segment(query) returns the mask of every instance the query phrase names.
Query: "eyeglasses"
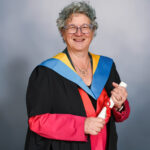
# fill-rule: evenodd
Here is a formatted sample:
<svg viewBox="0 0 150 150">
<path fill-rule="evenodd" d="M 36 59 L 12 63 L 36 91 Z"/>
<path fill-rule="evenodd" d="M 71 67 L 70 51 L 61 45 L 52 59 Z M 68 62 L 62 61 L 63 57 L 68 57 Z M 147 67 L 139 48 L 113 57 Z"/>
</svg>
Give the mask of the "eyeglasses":
<svg viewBox="0 0 150 150">
<path fill-rule="evenodd" d="M 81 26 L 79 26 L 79 27 L 73 24 L 71 24 L 66 26 L 65 25 L 64 29 L 67 30 L 68 33 L 73 34 L 77 33 L 79 28 L 81 32 L 81 33 L 86 34 L 90 33 L 93 28 L 93 25 L 89 24 L 84 24 Z"/>
</svg>

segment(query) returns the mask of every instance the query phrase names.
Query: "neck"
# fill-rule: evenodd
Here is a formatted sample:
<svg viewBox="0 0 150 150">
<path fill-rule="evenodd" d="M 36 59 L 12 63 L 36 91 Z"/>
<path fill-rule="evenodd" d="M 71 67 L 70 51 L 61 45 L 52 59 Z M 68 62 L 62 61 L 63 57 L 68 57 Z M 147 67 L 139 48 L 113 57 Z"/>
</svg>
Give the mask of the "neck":
<svg viewBox="0 0 150 150">
<path fill-rule="evenodd" d="M 68 52 L 73 62 L 76 62 L 78 64 L 84 64 L 82 65 L 87 64 L 87 61 L 89 61 L 88 49 L 87 51 L 80 51 L 69 49 L 67 46 Z"/>
<path fill-rule="evenodd" d="M 79 76 L 80 76 L 85 83 L 86 85 L 90 85 L 92 80 L 92 68 L 89 55 L 88 52 L 89 51 L 75 51 L 68 49 L 68 52 L 73 64 L 74 68 Z"/>
</svg>

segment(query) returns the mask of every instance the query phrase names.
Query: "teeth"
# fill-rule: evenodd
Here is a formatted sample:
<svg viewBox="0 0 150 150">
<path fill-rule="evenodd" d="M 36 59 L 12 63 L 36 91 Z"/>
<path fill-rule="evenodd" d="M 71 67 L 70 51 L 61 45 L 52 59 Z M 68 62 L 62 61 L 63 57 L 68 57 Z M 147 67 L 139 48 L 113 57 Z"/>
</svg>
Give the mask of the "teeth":
<svg viewBox="0 0 150 150">
<path fill-rule="evenodd" d="M 73 41 L 80 42 L 84 41 L 84 39 L 79 39 L 81 40 L 77 39 L 73 39 L 75 40 Z"/>
</svg>

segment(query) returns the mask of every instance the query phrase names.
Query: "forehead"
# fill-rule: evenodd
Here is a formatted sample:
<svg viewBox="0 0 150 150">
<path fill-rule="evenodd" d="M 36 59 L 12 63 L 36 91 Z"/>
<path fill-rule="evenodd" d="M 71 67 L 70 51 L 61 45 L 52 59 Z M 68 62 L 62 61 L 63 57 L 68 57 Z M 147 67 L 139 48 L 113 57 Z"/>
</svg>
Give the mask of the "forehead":
<svg viewBox="0 0 150 150">
<path fill-rule="evenodd" d="M 67 19 L 66 24 L 69 25 L 67 24 L 72 24 L 79 25 L 79 26 L 83 24 L 90 24 L 91 20 L 90 22 L 89 16 L 88 18 L 85 14 L 78 13 L 74 13 L 76 14 L 73 14 Z"/>
</svg>

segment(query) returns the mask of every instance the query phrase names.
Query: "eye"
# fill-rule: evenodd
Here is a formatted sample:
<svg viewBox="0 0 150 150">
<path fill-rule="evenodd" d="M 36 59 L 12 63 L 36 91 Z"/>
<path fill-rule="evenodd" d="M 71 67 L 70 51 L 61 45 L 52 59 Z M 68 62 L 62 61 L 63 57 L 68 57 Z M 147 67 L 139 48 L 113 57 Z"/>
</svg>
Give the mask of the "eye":
<svg viewBox="0 0 150 150">
<path fill-rule="evenodd" d="M 89 28 L 89 25 L 85 24 L 81 26 L 83 27 L 81 28 Z"/>
<path fill-rule="evenodd" d="M 87 26 L 82 26 L 83 30 L 84 29 L 90 28 Z"/>
<path fill-rule="evenodd" d="M 83 31 L 90 30 L 90 26 L 86 24 L 82 25 L 81 27 Z"/>
<path fill-rule="evenodd" d="M 74 25 L 67 25 L 66 28 L 69 29 L 75 29 L 77 27 Z"/>
<path fill-rule="evenodd" d="M 68 26 L 68 29 L 76 29 L 76 27 L 74 26 Z"/>
<path fill-rule="evenodd" d="M 77 28 L 75 25 L 69 25 L 65 27 L 67 28 L 66 29 L 68 33 L 75 33 Z"/>
</svg>

